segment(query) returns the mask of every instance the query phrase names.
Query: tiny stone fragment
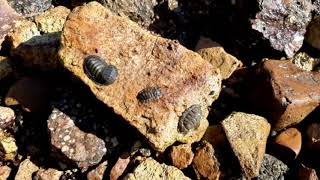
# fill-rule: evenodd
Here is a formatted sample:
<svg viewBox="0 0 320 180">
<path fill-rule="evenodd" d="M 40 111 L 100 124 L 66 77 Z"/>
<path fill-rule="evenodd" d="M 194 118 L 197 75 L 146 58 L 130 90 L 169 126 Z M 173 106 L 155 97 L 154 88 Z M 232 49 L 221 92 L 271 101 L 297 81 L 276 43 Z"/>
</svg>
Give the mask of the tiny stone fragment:
<svg viewBox="0 0 320 180">
<path fill-rule="evenodd" d="M 207 142 L 203 142 L 203 144 L 197 150 L 195 154 L 195 156 L 193 160 L 193 164 L 192 165 L 197 174 L 198 179 L 203 179 L 218 180 L 220 176 L 221 173 L 219 169 L 219 163 L 217 160 L 217 159 L 214 154 L 214 150 L 212 146 L 212 145 Z"/>
<path fill-rule="evenodd" d="M 57 7 L 50 10 L 45 13 L 40 15 L 35 18 L 35 22 L 24 20 L 19 21 L 16 26 L 8 36 L 8 43 L 11 47 L 10 54 L 21 63 L 25 67 L 38 69 L 45 70 L 49 70 L 56 69 L 60 67 L 60 63 L 57 54 L 59 48 L 60 42 L 59 44 L 62 29 L 65 21 L 69 12 L 69 10 L 62 7 Z"/>
<path fill-rule="evenodd" d="M 269 135 L 270 131 L 270 125 L 266 119 L 260 116 L 239 112 L 234 112 L 222 121 L 222 126 L 226 134 L 226 136 L 232 148 L 232 149 L 239 161 L 243 171 L 247 178 L 253 178 L 259 176 L 259 170 L 262 162 L 266 147 L 267 139 Z"/>
<path fill-rule="evenodd" d="M 200 39 L 197 44 L 195 48 L 195 51 L 200 54 L 203 59 L 209 62 L 215 67 L 219 69 L 221 73 L 222 77 L 222 79 L 227 79 L 231 76 L 234 71 L 242 66 L 242 62 L 235 57 L 227 53 L 221 45 L 215 42 L 208 38 L 202 37 L 200 37 Z"/>
<path fill-rule="evenodd" d="M 281 0 L 259 0 L 261 8 L 260 12 L 256 14 L 256 19 L 252 23 L 252 28 L 262 33 L 265 38 L 269 39 L 271 46 L 275 49 L 280 51 L 284 51 L 288 57 L 292 57 L 300 48 L 302 46 L 307 25 L 311 19 L 311 12 L 313 8 L 311 0 L 289 0 L 285 1 Z"/>
<path fill-rule="evenodd" d="M 11 172 L 11 168 L 7 166 L 0 166 L 0 179 L 3 180 L 7 180 L 9 177 Z"/>
<path fill-rule="evenodd" d="M 63 174 L 63 172 L 52 168 L 50 168 L 46 170 L 45 169 L 41 169 L 36 172 L 34 179 L 37 180 L 60 180 L 60 178 Z"/>
<path fill-rule="evenodd" d="M 182 169 L 186 168 L 191 164 L 194 157 L 194 152 L 193 154 L 191 144 L 181 144 L 183 145 L 173 146 L 170 153 L 170 158 L 173 166 L 178 167 L 176 168 Z"/>
<path fill-rule="evenodd" d="M 265 154 L 264 157 L 260 170 L 259 176 L 256 178 L 259 180 L 264 180 L 268 179 L 269 180 L 273 180 L 286 179 L 285 176 L 286 174 L 289 170 L 288 166 L 281 161 L 274 157 L 268 154 Z"/>
<path fill-rule="evenodd" d="M 90 133 L 86 133 L 80 130 L 74 123 L 72 119 L 62 112 L 57 109 L 54 109 L 51 114 L 48 120 L 48 126 L 50 137 L 51 144 L 54 151 L 60 152 L 66 156 L 68 160 L 76 164 L 80 169 L 85 170 L 89 167 L 98 164 L 106 153 L 107 149 L 103 140 Z M 59 153 L 55 154 L 59 157 Z M 69 138 L 64 138 L 69 135 Z"/>
<path fill-rule="evenodd" d="M 8 0 L 8 1 L 12 8 L 13 8 L 20 14 L 27 17 L 31 17 L 37 15 L 42 12 L 43 12 L 51 7 L 51 1 L 53 0 Z"/>
<path fill-rule="evenodd" d="M 107 168 L 108 163 L 109 162 L 105 161 L 102 163 L 96 168 L 90 171 L 87 175 L 87 180 L 102 180 L 104 177 L 105 172 Z"/>
<path fill-rule="evenodd" d="M 125 153 L 121 155 L 118 159 L 116 163 L 112 168 L 110 174 L 110 180 L 115 180 L 119 179 L 119 178 L 124 172 L 130 162 L 130 157 L 128 153 Z"/>
<path fill-rule="evenodd" d="M 15 180 L 32 180 L 32 177 L 33 173 L 39 170 L 39 167 L 37 166 L 32 162 L 28 159 L 25 159 L 24 161 L 20 163 L 17 173 L 15 176 Z"/>
<path fill-rule="evenodd" d="M 281 157 L 296 158 L 300 152 L 302 144 L 302 138 L 301 134 L 299 130 L 295 128 L 289 128 L 282 132 L 276 137 L 275 142 L 275 143 L 279 149 L 279 152 L 277 153 L 283 153 Z"/>
<path fill-rule="evenodd" d="M 315 67 L 319 64 L 320 64 L 320 59 L 318 58 L 313 58 L 311 57 L 307 54 L 303 52 L 297 54 L 292 58 L 289 60 L 294 64 L 301 69 L 306 71 L 310 71 L 314 70 Z"/>
<path fill-rule="evenodd" d="M 161 164 L 151 158 L 146 158 L 142 163 L 137 166 L 133 172 L 129 174 L 123 179 L 128 180 L 141 180 L 145 179 L 160 180 L 166 179 L 171 180 L 189 180 L 189 178 L 184 175 L 182 171 L 181 171 L 177 168 L 173 166 L 169 166 L 165 164 Z"/>
<path fill-rule="evenodd" d="M 0 129 L 4 130 L 5 129 L 12 129 L 15 122 L 15 114 L 13 110 L 11 108 L 5 107 L 0 106 Z"/>
<path fill-rule="evenodd" d="M 1 130 L 0 133 L 0 145 L 1 155 L 1 159 L 5 161 L 12 161 L 16 158 L 15 157 L 17 154 L 18 146 L 17 148 L 16 142 L 13 136 Z"/>
</svg>

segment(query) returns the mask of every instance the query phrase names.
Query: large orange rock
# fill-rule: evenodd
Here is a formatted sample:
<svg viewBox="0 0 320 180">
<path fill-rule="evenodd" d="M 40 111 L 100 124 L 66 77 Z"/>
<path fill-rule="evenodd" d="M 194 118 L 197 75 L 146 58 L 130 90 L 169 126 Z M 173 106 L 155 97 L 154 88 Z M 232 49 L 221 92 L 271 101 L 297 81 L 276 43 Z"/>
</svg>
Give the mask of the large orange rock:
<svg viewBox="0 0 320 180">
<path fill-rule="evenodd" d="M 210 64 L 202 59 L 198 54 L 187 49 L 176 42 L 156 36 L 138 26 L 127 18 L 116 16 L 97 2 L 92 2 L 76 8 L 68 17 L 63 30 L 59 54 L 64 66 L 78 77 L 88 86 L 98 99 L 113 109 L 115 113 L 120 115 L 132 126 L 139 130 L 156 150 L 163 151 L 176 141 L 190 143 L 201 139 L 208 125 L 206 118 L 208 114 L 207 108 L 219 95 L 221 84 L 221 75 Z M 91 55 L 100 56 L 106 63 L 116 67 L 118 74 L 115 82 L 106 86 L 97 84 L 88 77 L 83 67 L 85 58 Z M 138 100 L 138 93 L 148 87 L 157 87 L 161 93 L 161 97 L 154 101 L 145 103 Z M 180 119 L 195 120 L 195 127 L 184 133 L 179 132 L 178 123 Z M 190 118 L 181 118 L 184 112 L 193 105 L 197 105 Z"/>
</svg>

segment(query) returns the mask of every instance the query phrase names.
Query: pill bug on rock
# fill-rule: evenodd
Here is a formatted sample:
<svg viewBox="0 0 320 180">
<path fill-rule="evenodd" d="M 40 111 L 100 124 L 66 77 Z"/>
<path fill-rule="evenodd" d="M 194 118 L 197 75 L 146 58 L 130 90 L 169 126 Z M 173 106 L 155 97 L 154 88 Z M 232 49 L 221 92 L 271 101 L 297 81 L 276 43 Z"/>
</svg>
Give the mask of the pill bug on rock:
<svg viewBox="0 0 320 180">
<path fill-rule="evenodd" d="M 178 125 L 178 130 L 180 133 L 187 134 L 190 130 L 195 129 L 197 129 L 200 125 L 200 121 L 202 117 L 202 113 L 201 106 L 196 104 L 197 105 L 193 105 L 186 109 L 182 114 L 182 115 L 179 120 Z"/>
<path fill-rule="evenodd" d="M 138 93 L 137 98 L 140 102 L 145 103 L 153 101 L 159 100 L 162 95 L 160 88 L 156 87 L 148 87 L 142 90 Z"/>
<path fill-rule="evenodd" d="M 116 67 L 115 66 L 106 64 L 104 60 L 98 56 L 93 55 L 89 55 L 91 56 L 86 57 L 84 63 L 84 68 L 85 72 L 90 79 L 96 83 L 102 85 L 109 85 L 115 82 L 118 76 L 118 71 Z"/>
</svg>

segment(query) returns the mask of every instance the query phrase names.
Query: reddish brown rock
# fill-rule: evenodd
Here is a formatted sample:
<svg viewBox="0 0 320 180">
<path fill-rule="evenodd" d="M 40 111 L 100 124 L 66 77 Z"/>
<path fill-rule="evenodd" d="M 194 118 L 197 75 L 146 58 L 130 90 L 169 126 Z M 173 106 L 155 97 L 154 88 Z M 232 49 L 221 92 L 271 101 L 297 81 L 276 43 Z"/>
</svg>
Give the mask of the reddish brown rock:
<svg viewBox="0 0 320 180">
<path fill-rule="evenodd" d="M 197 150 L 194 157 L 192 166 L 197 174 L 198 179 L 205 179 L 214 180 L 218 180 L 220 176 L 219 163 L 216 158 L 214 154 L 214 150 L 212 146 L 212 145 L 207 142 L 204 142 Z"/>
<path fill-rule="evenodd" d="M 200 54 L 203 59 L 206 60 L 215 67 L 220 70 L 222 78 L 222 79 L 226 79 L 229 78 L 234 71 L 242 66 L 242 62 L 233 56 L 227 53 L 221 45 L 215 42 L 214 42 L 210 39 L 209 38 L 201 37 L 195 49 L 196 52 Z"/>
<path fill-rule="evenodd" d="M 85 171 L 89 167 L 98 164 L 106 153 L 107 149 L 103 140 L 90 133 L 86 133 L 82 131 L 77 127 L 75 125 L 72 119 L 62 112 L 54 108 L 48 120 L 48 126 L 51 144 L 54 151 L 60 152 L 56 154 L 59 157 L 59 153 L 62 153 L 66 157 L 60 157 L 63 160 L 67 158 L 70 161 L 76 164 L 81 170 Z"/>
<path fill-rule="evenodd" d="M 285 52 L 287 56 L 291 57 L 299 50 L 303 43 L 306 28 L 312 16 L 311 12 L 313 8 L 311 0 L 288 0 L 284 1 L 280 0 L 259 0 L 260 7 L 263 9 L 257 14 L 252 26 L 256 30 L 262 33 L 265 38 L 269 39 L 271 45 L 274 49 Z"/>
<path fill-rule="evenodd" d="M 117 180 L 124 172 L 128 165 L 130 161 L 130 157 L 128 153 L 124 153 L 121 157 L 119 157 L 116 163 L 112 168 L 110 174 L 110 180 Z"/>
<path fill-rule="evenodd" d="M 50 89 L 48 85 L 48 79 L 44 78 L 32 77 L 25 77 L 19 80 L 11 86 L 5 98 L 5 104 L 8 106 L 13 106 L 18 105 L 22 106 L 23 109 L 28 112 L 40 112 L 49 108 L 50 90 Z"/>
<path fill-rule="evenodd" d="M 11 168 L 7 166 L 0 166 L 0 180 L 7 180 L 9 177 L 11 172 Z"/>
<path fill-rule="evenodd" d="M 301 149 L 302 142 L 302 138 L 301 134 L 299 130 L 295 128 L 289 128 L 282 132 L 276 137 L 275 141 L 276 147 L 282 150 L 284 154 L 282 155 L 285 156 L 289 156 L 289 159 L 293 152 L 293 158 L 296 158 L 298 155 Z"/>
<path fill-rule="evenodd" d="M 222 126 L 225 132 L 232 149 L 239 161 L 243 171 L 247 178 L 251 178 L 258 177 L 260 168 L 263 159 L 266 147 L 267 139 L 269 135 L 270 131 L 270 125 L 266 119 L 262 117 L 253 114 L 249 114 L 240 112 L 234 112 L 222 121 Z"/>
<path fill-rule="evenodd" d="M 311 168 L 309 168 L 305 166 L 302 164 L 299 169 L 299 171 L 298 180 L 318 180 L 317 174 L 315 170 Z"/>
<path fill-rule="evenodd" d="M 32 176 L 34 172 L 38 171 L 39 167 L 35 165 L 35 164 L 28 159 L 25 159 L 24 161 L 20 163 L 19 168 L 16 175 L 15 176 L 15 180 L 32 180 Z"/>
<path fill-rule="evenodd" d="M 87 175 L 87 179 L 90 180 L 102 180 L 104 176 L 105 172 L 105 171 L 107 168 L 108 162 L 106 161 L 102 163 L 98 166 L 98 167 L 90 171 Z"/>
<path fill-rule="evenodd" d="M 261 65 L 257 74 L 258 77 L 250 97 L 253 107 L 258 109 L 262 112 L 268 112 L 264 114 L 271 122 L 273 130 L 277 131 L 300 122 L 320 104 L 320 73 L 316 72 L 307 72 L 300 69 L 289 61 L 266 60 Z"/>
<path fill-rule="evenodd" d="M 2 42 L 4 41 L 5 37 L 11 30 L 15 25 L 17 21 L 21 19 L 21 17 L 11 8 L 7 2 L 7 0 L 0 0 L 0 50 L 2 46 Z"/>
<path fill-rule="evenodd" d="M 59 54 L 64 66 L 88 85 L 97 98 L 113 109 L 115 113 L 120 115 L 132 126 L 145 136 L 155 150 L 163 151 L 176 141 L 191 143 L 201 139 L 208 125 L 207 117 L 208 113 L 207 109 L 217 97 L 220 91 L 221 81 L 220 75 L 209 63 L 205 61 L 197 54 L 188 50 L 176 42 L 156 36 L 138 26 L 137 24 L 125 18 L 114 15 L 97 2 L 91 2 L 83 6 L 78 7 L 69 15 L 64 27 Z M 113 84 L 106 86 L 98 85 L 88 77 L 83 68 L 84 59 L 90 55 L 96 55 L 100 57 L 108 64 L 115 66 L 118 72 L 118 76 Z M 189 132 L 181 133 L 178 129 L 178 123 L 183 113 L 192 105 L 199 105 L 198 111 L 202 111 L 199 117 L 199 126 L 191 128 Z M 153 101 L 146 103 L 141 102 L 137 97 L 138 93 L 148 87 L 157 87 L 161 93 L 160 97 Z"/>
<path fill-rule="evenodd" d="M 59 180 L 63 173 L 62 171 L 59 171 L 55 169 L 50 168 L 46 170 L 45 169 L 41 169 L 37 171 L 34 178 L 37 180 Z"/>
<path fill-rule="evenodd" d="M 205 140 L 209 142 L 213 147 L 214 148 L 223 146 L 227 144 L 227 140 L 223 129 L 221 125 L 212 125 L 214 126 L 209 126 L 205 133 L 204 137 L 203 135 L 203 140 Z"/>
<path fill-rule="evenodd" d="M 173 165 L 178 168 L 181 169 L 183 169 L 189 166 L 192 162 L 194 155 L 194 154 L 192 151 L 192 149 L 191 144 L 181 144 L 183 145 L 173 146 L 170 153 L 170 157 L 172 164 Z"/>
</svg>

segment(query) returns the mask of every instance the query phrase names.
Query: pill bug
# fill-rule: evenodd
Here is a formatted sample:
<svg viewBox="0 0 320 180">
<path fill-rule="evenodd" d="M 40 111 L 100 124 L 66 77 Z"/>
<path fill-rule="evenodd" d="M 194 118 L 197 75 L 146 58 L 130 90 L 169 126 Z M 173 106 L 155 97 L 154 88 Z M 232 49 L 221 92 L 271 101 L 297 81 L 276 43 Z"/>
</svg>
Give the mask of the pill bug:
<svg viewBox="0 0 320 180">
<path fill-rule="evenodd" d="M 159 100 L 162 95 L 160 88 L 156 87 L 148 87 L 142 90 L 138 93 L 137 98 L 140 102 L 145 103 L 152 101 L 154 101 Z"/>
<path fill-rule="evenodd" d="M 184 134 L 188 133 L 191 129 L 197 129 L 200 125 L 200 121 L 202 117 L 202 113 L 201 106 L 196 104 L 191 106 L 184 111 L 179 119 L 178 126 L 178 130 L 179 132 Z"/>
<path fill-rule="evenodd" d="M 106 64 L 104 60 L 98 56 L 92 55 L 87 57 L 86 56 L 84 63 L 84 70 L 88 77 L 96 83 L 102 85 L 109 85 L 115 82 L 118 76 L 118 71 L 116 67 L 115 66 Z"/>
</svg>

